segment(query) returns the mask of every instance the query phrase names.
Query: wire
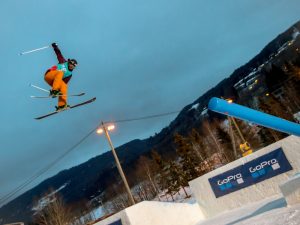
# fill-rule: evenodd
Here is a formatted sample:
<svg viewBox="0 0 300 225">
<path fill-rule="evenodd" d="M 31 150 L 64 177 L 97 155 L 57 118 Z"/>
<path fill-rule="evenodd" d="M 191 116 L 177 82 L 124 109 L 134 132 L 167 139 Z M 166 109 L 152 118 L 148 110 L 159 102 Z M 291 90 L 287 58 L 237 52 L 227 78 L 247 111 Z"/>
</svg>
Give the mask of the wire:
<svg viewBox="0 0 300 225">
<path fill-rule="evenodd" d="M 66 155 L 72 151 L 90 136 L 97 128 L 95 128 L 86 135 L 78 142 L 64 153 L 52 162 L 47 166 L 41 170 L 36 174 L 31 177 L 22 184 L 6 195 L 0 199 L 0 205 L 5 204 L 6 201 L 12 197 L 21 190 L 31 183 L 36 179 L 53 167 L 56 163 L 66 156 Z"/>
<path fill-rule="evenodd" d="M 10 192 L 4 196 L 0 198 L 0 205 L 4 205 L 8 200 L 31 183 L 50 169 L 58 162 L 77 147 L 83 142 L 93 133 L 97 130 L 99 126 L 96 127 L 96 128 L 92 130 L 79 141 L 60 156 L 52 162 L 47 166 L 39 171 L 39 172 L 32 176 L 23 183 Z M 152 115 L 141 117 L 127 119 L 112 121 L 105 122 L 105 124 L 110 123 L 115 123 L 130 122 L 134 121 L 143 120 L 154 118 L 161 117 L 173 114 L 180 112 L 181 111 L 172 111 L 174 112 L 170 112 Z"/>
<path fill-rule="evenodd" d="M 153 118 L 165 116 L 173 114 L 180 112 L 181 111 L 175 111 L 171 112 L 159 114 L 147 116 L 136 118 L 127 119 L 112 121 L 104 122 L 107 123 L 117 123 L 128 122 L 140 120 L 150 119 Z"/>
</svg>

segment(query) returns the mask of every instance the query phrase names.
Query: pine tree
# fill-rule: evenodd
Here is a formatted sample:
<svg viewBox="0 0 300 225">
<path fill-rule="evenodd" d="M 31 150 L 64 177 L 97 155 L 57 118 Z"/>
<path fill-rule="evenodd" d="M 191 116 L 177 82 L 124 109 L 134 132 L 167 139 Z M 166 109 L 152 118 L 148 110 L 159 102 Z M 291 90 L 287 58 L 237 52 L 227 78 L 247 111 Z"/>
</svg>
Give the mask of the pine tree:
<svg viewBox="0 0 300 225">
<path fill-rule="evenodd" d="M 185 174 L 181 167 L 174 162 L 175 161 L 170 161 L 169 164 L 169 173 L 170 181 L 168 190 L 170 193 L 174 193 L 178 192 L 182 187 L 186 195 L 187 198 L 188 196 L 187 192 L 186 194 L 185 186 L 188 186 L 188 181 L 185 176 Z"/>
<path fill-rule="evenodd" d="M 265 98 L 260 97 L 259 99 L 258 97 L 259 102 L 259 106 L 260 110 L 268 114 L 269 114 L 281 117 L 279 115 L 275 115 L 278 110 L 279 106 L 276 106 L 275 105 L 273 109 L 271 103 L 277 104 L 273 102 L 275 101 L 269 101 L 267 97 Z M 272 136 L 275 141 L 278 141 L 286 136 L 281 132 L 276 131 L 269 128 L 262 128 L 262 131 L 259 133 L 261 134 L 260 137 L 264 140 L 263 142 L 268 145 L 270 142 L 268 136 Z M 276 112 L 274 112 L 274 108 L 276 108 L 277 108 Z M 271 98 L 273 99 L 272 96 Z M 271 143 L 273 143 L 272 141 Z"/>
<path fill-rule="evenodd" d="M 258 134 L 260 137 L 262 143 L 262 147 L 268 146 L 269 145 L 275 142 L 280 140 L 280 138 L 278 136 L 276 131 L 269 128 L 261 127 L 260 132 L 259 130 Z"/>
<path fill-rule="evenodd" d="M 286 62 L 288 63 L 285 63 L 286 72 L 289 78 L 284 84 L 283 86 L 285 93 L 285 102 L 286 100 L 291 108 L 292 108 L 293 112 L 298 112 L 300 109 L 300 67 L 298 67 L 294 65 L 290 62 Z"/>
<path fill-rule="evenodd" d="M 202 161 L 204 161 L 208 157 L 204 147 L 203 145 L 204 145 L 202 138 L 203 139 L 197 131 L 193 128 L 191 132 L 190 134 L 189 132 L 189 137 L 188 137 L 190 140 L 193 148 L 200 159 Z"/>
<path fill-rule="evenodd" d="M 217 122 L 216 124 L 216 135 L 218 138 L 222 146 L 222 148 L 226 157 L 228 160 L 230 162 L 235 160 L 235 155 L 232 146 L 231 139 L 228 133 L 222 128 L 221 127 Z"/>
<path fill-rule="evenodd" d="M 191 132 L 189 134 L 189 139 L 191 142 L 193 150 L 195 151 L 198 156 L 200 160 L 201 165 L 201 169 L 205 174 L 205 172 L 209 172 L 212 168 L 212 167 L 209 162 L 209 158 L 208 154 L 206 150 L 206 147 L 204 143 L 205 137 L 201 136 L 196 130 L 194 127 Z"/>
<path fill-rule="evenodd" d="M 185 138 L 177 133 L 174 136 L 174 140 L 176 147 L 176 151 L 177 153 L 180 157 L 180 163 L 181 163 L 185 178 L 189 181 L 199 176 L 199 173 L 196 168 L 200 166 L 200 162 L 196 156 L 195 158 L 195 153 L 193 150 L 191 143 L 188 138 Z"/>
<path fill-rule="evenodd" d="M 277 87 L 283 83 L 288 77 L 286 73 L 279 67 L 273 64 L 270 70 L 269 71 L 265 71 L 265 79 L 267 87 L 270 91 L 277 89 Z"/>
<path fill-rule="evenodd" d="M 220 161 L 221 164 L 227 163 L 230 162 L 230 161 L 224 152 L 224 150 L 221 144 L 219 139 L 216 134 L 216 129 L 218 126 L 219 125 L 215 122 L 211 123 L 211 124 L 207 121 L 203 122 L 204 126 L 208 132 L 211 140 L 213 141 L 213 147 L 217 149 L 218 157 Z M 218 166 L 220 166 L 219 164 Z"/>
<path fill-rule="evenodd" d="M 282 118 L 288 120 L 293 121 L 293 118 L 291 114 L 287 112 L 286 107 L 279 101 L 272 95 L 274 94 L 268 94 L 270 95 L 263 98 L 259 98 L 259 104 L 261 105 L 258 107 L 266 113 Z"/>
<path fill-rule="evenodd" d="M 153 159 L 157 165 L 159 169 L 159 173 L 157 175 L 158 184 L 159 184 L 161 190 L 167 191 L 167 194 L 170 194 L 173 200 L 173 193 L 172 188 L 173 190 L 172 182 L 172 178 L 170 175 L 170 167 L 169 163 L 168 163 L 162 159 L 162 158 L 158 153 L 157 151 L 153 150 L 152 149 L 151 154 Z"/>
<path fill-rule="evenodd" d="M 288 75 L 298 80 L 300 80 L 300 67 L 290 62 L 286 62 L 288 63 L 285 63 L 285 65 L 287 72 Z"/>
<path fill-rule="evenodd" d="M 164 167 L 164 163 L 161 156 L 157 151 L 153 149 L 151 152 L 152 159 L 153 159 L 160 169 L 162 169 Z"/>
<path fill-rule="evenodd" d="M 297 55 L 299 56 L 295 59 L 294 64 L 295 66 L 300 67 L 300 54 Z"/>
</svg>

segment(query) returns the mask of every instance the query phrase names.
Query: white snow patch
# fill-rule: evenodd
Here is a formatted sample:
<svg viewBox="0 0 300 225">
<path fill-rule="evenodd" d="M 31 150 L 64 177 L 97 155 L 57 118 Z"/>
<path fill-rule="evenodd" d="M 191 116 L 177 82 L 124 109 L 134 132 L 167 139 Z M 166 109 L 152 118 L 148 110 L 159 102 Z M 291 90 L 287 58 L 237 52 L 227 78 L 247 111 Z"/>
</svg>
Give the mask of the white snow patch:
<svg viewBox="0 0 300 225">
<path fill-rule="evenodd" d="M 195 202 L 195 199 L 193 198 L 191 198 L 191 191 L 189 186 L 187 187 L 181 188 L 178 192 L 173 194 L 173 199 L 171 195 L 165 194 L 165 191 L 163 191 L 160 195 L 159 193 L 159 197 L 157 197 L 154 199 L 152 200 L 156 201 L 167 202 L 177 202 L 186 203 L 191 202 L 189 201 Z M 174 198 L 174 201 L 173 200 Z"/>
<path fill-rule="evenodd" d="M 40 211 L 44 209 L 47 205 L 55 200 L 55 194 L 57 193 L 64 188 L 70 183 L 68 182 L 64 184 L 56 190 L 55 190 L 46 196 L 45 196 L 38 200 L 38 201 L 36 205 L 32 207 L 32 211 Z"/>
<path fill-rule="evenodd" d="M 104 212 L 102 208 L 100 207 L 95 209 L 92 211 L 92 215 L 93 214 L 95 218 L 99 218 L 103 216 L 104 214 Z"/>
<path fill-rule="evenodd" d="M 197 104 L 192 105 L 190 109 L 189 110 L 189 111 L 193 109 L 197 109 L 199 105 L 199 103 L 195 103 Z"/>
</svg>

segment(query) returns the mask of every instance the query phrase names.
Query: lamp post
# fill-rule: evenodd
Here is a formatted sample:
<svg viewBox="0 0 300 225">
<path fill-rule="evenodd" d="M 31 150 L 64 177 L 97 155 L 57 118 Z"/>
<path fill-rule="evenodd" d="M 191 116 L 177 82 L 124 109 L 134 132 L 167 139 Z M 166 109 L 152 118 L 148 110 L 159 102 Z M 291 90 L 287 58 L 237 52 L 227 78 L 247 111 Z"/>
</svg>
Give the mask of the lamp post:
<svg viewBox="0 0 300 225">
<path fill-rule="evenodd" d="M 117 168 L 125 185 L 126 190 L 128 194 L 131 204 L 134 205 L 135 203 L 135 201 L 132 194 L 130 190 L 130 188 L 127 181 L 123 171 L 120 163 L 118 157 L 114 148 L 108 132 L 109 131 L 114 129 L 114 125 L 110 125 L 107 127 L 105 126 L 103 122 L 101 122 L 102 127 L 97 130 L 97 133 L 100 134 L 104 132 L 107 139 L 111 148 L 113 155 L 115 159 Z"/>
</svg>

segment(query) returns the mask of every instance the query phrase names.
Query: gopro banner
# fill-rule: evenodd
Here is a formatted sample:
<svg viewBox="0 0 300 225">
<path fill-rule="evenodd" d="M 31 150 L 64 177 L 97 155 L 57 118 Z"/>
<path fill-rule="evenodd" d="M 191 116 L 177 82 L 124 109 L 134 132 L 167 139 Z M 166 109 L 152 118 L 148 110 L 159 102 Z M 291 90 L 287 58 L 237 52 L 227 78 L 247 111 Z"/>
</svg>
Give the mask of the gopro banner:
<svg viewBox="0 0 300 225">
<path fill-rule="evenodd" d="M 118 220 L 114 222 L 109 224 L 110 225 L 122 225 L 122 224 L 121 220 Z"/>
<path fill-rule="evenodd" d="M 237 167 L 214 177 L 208 179 L 214 193 L 217 198 L 230 193 L 252 185 L 262 181 L 278 175 L 293 169 L 286 157 L 281 147 L 267 154 L 248 162 L 245 164 Z"/>
</svg>

